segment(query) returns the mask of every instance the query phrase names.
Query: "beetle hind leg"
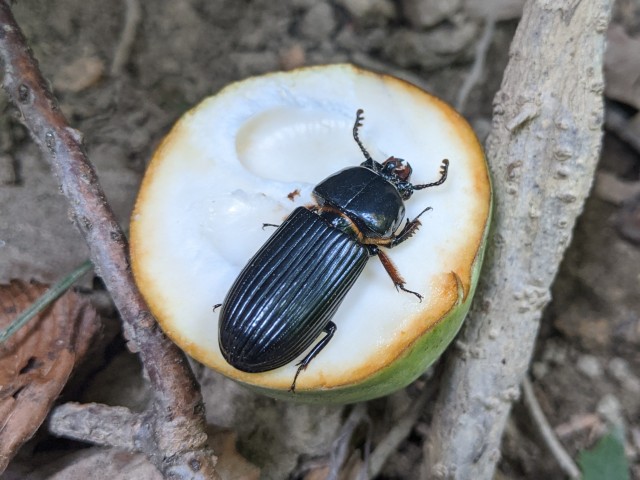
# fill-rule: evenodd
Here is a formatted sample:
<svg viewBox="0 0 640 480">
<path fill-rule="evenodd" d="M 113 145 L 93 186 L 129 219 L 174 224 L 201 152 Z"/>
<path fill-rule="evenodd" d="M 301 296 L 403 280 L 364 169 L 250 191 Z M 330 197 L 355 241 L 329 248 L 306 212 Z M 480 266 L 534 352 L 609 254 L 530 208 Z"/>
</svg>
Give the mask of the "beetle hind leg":
<svg viewBox="0 0 640 480">
<path fill-rule="evenodd" d="M 295 388 L 297 379 L 301 372 L 305 370 L 309 364 L 326 346 L 334 335 L 337 328 L 334 322 L 330 321 L 324 329 L 326 336 L 322 338 L 308 354 L 297 364 L 298 368 L 295 375 L 292 383 L 289 389 L 290 392 L 295 393 Z"/>
</svg>

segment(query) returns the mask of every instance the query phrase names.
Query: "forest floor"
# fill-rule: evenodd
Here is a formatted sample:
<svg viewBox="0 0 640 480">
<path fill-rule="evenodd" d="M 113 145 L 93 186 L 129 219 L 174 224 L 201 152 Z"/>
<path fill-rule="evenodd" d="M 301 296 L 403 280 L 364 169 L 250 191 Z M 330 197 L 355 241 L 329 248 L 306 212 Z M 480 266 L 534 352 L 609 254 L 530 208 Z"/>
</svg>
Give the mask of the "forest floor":
<svg viewBox="0 0 640 480">
<path fill-rule="evenodd" d="M 181 114 L 228 83 L 253 75 L 305 65 L 348 62 L 405 78 L 458 107 L 484 142 L 490 129 L 493 97 L 498 90 L 523 1 L 511 0 L 432 2 L 421 10 L 417 0 L 291 0 L 283 3 L 264 0 L 161 0 L 143 3 L 138 23 L 133 21 L 131 48 L 120 47 L 131 1 L 63 0 L 21 0 L 13 9 L 72 126 L 83 132 L 89 156 L 118 218 L 126 226 L 141 177 L 155 147 Z M 607 123 L 598 175 L 553 288 L 553 300 L 544 315 L 530 374 L 537 399 L 560 440 L 572 457 L 592 446 L 616 421 L 626 428 L 626 450 L 635 478 L 640 478 L 640 196 L 640 91 L 637 80 L 640 69 L 640 4 L 631 0 L 620 0 L 614 16 L 607 55 Z M 0 95 L 0 284 L 15 279 L 52 282 L 79 265 L 88 255 L 84 242 L 69 222 L 66 204 L 47 165 L 17 119 L 4 93 Z M 299 460 L 282 452 L 291 451 L 311 457 L 328 453 L 319 431 L 341 423 L 340 411 L 324 410 L 328 425 L 317 424 L 310 438 L 279 439 L 279 425 L 289 414 L 271 401 L 245 391 L 198 365 L 209 421 L 231 431 L 241 454 L 270 478 L 283 478 Z M 136 358 L 125 350 L 114 311 L 99 282 L 88 279 L 81 290 L 95 301 L 105 323 L 102 351 L 64 393 L 64 400 L 93 401 L 142 409 L 150 397 Z M 49 436 L 44 428 L 23 448 L 2 478 L 79 478 L 93 469 L 92 478 L 101 478 L 98 464 L 115 461 L 109 452 Z M 518 402 L 508 423 L 496 479 L 562 478 L 561 471 L 540 438 L 526 408 Z M 377 479 L 417 479 L 424 440 L 428 435 L 429 407 L 395 454 L 391 455 Z M 394 421 L 388 411 L 398 412 L 409 404 L 415 392 L 409 391 L 368 404 L 368 414 L 380 433 Z M 485 67 L 466 100 L 459 97 L 483 38 L 487 43 Z M 246 418 L 241 425 L 232 421 L 260 409 L 271 412 L 269 418 Z M 143 478 L 140 463 L 128 464 L 129 478 Z M 238 395 L 247 403 L 243 408 L 237 406 Z M 265 451 L 264 444 L 281 445 Z M 321 415 L 308 409 L 306 416 Z"/>
</svg>

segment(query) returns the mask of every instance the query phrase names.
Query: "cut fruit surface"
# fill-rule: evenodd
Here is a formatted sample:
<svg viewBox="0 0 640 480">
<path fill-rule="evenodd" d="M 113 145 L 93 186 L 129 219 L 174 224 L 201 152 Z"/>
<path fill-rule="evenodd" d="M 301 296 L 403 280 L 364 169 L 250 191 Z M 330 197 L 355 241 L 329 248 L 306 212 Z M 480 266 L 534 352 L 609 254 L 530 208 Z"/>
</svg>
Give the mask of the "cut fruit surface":
<svg viewBox="0 0 640 480">
<path fill-rule="evenodd" d="M 131 223 L 131 256 L 136 282 L 165 333 L 192 357 L 221 373 L 276 397 L 322 402 L 352 402 L 386 394 L 413 381 L 442 352 L 458 330 L 467 311 L 479 273 L 491 210 L 491 187 L 483 152 L 468 123 L 448 105 L 405 81 L 345 65 L 332 65 L 271 74 L 232 84 L 186 113 L 176 124 L 155 153 L 142 184 Z M 359 137 L 373 158 L 380 163 L 392 155 L 407 160 L 413 168 L 412 182 L 417 184 L 437 181 L 443 158 L 450 161 L 448 180 L 440 186 L 418 191 L 405 203 L 408 217 L 413 218 L 428 206 L 433 208 L 421 217 L 422 226 L 414 236 L 396 248 L 385 250 L 406 282 L 406 287 L 421 294 L 424 299 L 396 290 L 379 260 L 373 256 L 332 320 L 338 327 L 333 339 L 298 378 L 296 394 L 288 391 L 296 371 L 295 362 L 265 373 L 245 373 L 231 367 L 221 355 L 218 344 L 218 312 L 212 312 L 213 305 L 222 302 L 231 284 L 249 259 L 273 233 L 263 223 L 280 224 L 295 207 L 314 204 L 310 194 L 317 183 L 339 170 L 365 161 L 351 133 L 358 108 L 366 113 Z"/>
</svg>

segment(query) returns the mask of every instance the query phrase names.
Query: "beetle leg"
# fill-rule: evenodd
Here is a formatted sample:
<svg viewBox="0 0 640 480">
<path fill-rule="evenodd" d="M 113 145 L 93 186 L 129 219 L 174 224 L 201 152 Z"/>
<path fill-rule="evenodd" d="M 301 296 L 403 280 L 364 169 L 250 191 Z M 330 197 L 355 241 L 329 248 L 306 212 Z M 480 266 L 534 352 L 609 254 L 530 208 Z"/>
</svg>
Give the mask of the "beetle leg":
<svg viewBox="0 0 640 480">
<path fill-rule="evenodd" d="M 440 185 L 445 182 L 447 176 L 449 164 L 449 160 L 443 158 L 440 171 L 441 178 L 435 182 L 427 184 L 417 185 L 412 186 L 413 190 L 419 190 L 431 187 Z"/>
<path fill-rule="evenodd" d="M 318 355 L 322 349 L 324 349 L 333 336 L 337 328 L 334 322 L 330 321 L 324 329 L 326 336 L 322 338 L 304 358 L 297 364 L 298 368 L 291 385 L 289 391 L 295 393 L 295 387 L 297 379 L 300 373 L 307 368 L 312 359 Z"/>
<path fill-rule="evenodd" d="M 372 251 L 377 254 L 383 266 L 388 274 L 392 280 L 396 288 L 405 292 L 415 295 L 421 302 L 423 297 L 419 294 L 404 287 L 406 282 L 402 276 L 401 276 L 396 267 L 388 256 L 382 251 L 377 247 Z"/>
<path fill-rule="evenodd" d="M 262 226 L 262 230 L 266 229 L 264 228 L 267 227 L 273 227 L 277 228 L 281 226 L 277 224 L 265 223 L 263 223 Z"/>
<path fill-rule="evenodd" d="M 215 313 L 215 312 L 218 308 L 222 306 L 221 302 L 220 304 L 215 304 L 213 307 L 212 311 Z"/>
<path fill-rule="evenodd" d="M 399 234 L 392 236 L 388 245 L 384 245 L 390 248 L 395 247 L 408 239 L 413 236 L 418 229 L 421 225 L 419 218 L 426 212 L 432 209 L 431 207 L 427 207 L 414 218 L 413 220 L 409 221 L 408 218 L 405 225 Z"/>
</svg>

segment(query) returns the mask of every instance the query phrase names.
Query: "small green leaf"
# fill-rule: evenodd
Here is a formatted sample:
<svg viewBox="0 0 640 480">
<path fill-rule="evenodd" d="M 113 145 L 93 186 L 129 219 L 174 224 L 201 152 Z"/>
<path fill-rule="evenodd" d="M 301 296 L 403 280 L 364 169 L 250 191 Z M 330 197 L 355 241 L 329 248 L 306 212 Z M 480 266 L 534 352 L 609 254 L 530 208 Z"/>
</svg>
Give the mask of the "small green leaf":
<svg viewBox="0 0 640 480">
<path fill-rule="evenodd" d="M 617 432 L 610 432 L 599 440 L 595 447 L 591 450 L 580 452 L 578 462 L 581 468 L 583 475 L 583 480 L 629 480 L 629 466 L 625 455 L 622 435 Z"/>
</svg>

